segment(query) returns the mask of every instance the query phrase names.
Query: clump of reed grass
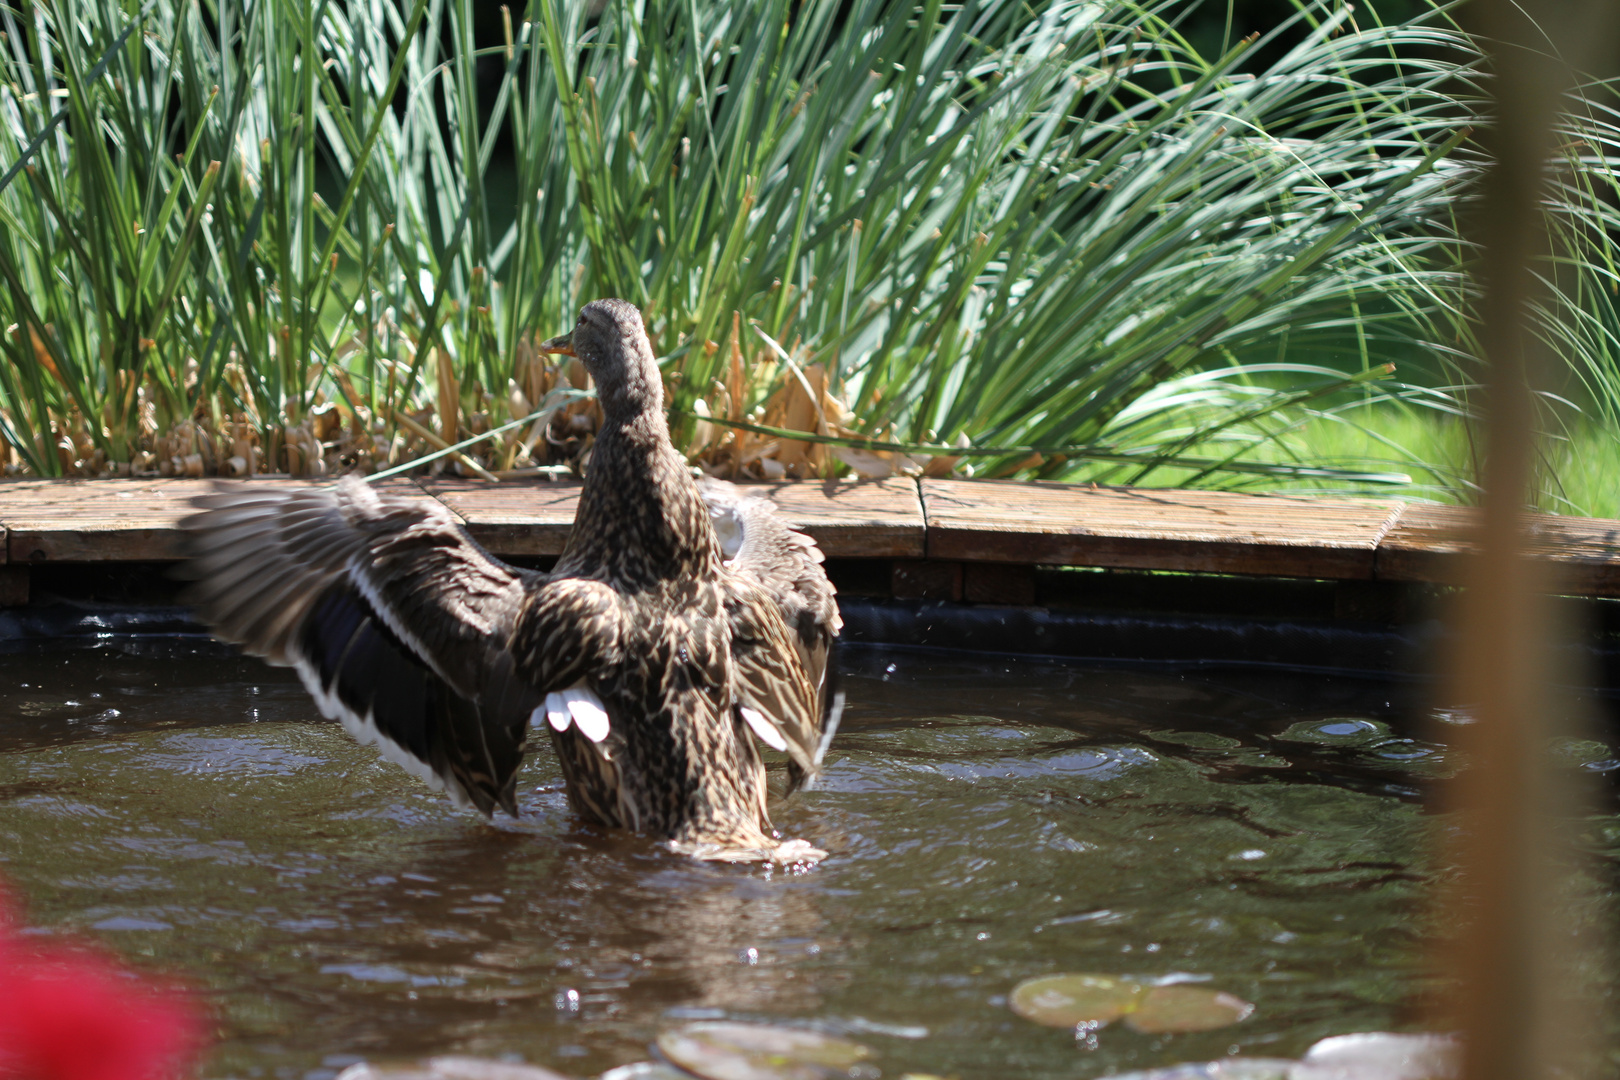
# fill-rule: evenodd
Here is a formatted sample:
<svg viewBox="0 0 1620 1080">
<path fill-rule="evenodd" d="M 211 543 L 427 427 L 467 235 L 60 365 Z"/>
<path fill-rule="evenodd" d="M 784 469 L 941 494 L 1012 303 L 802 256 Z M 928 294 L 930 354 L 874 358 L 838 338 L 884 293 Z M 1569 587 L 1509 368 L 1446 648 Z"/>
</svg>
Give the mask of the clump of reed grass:
<svg viewBox="0 0 1620 1080">
<path fill-rule="evenodd" d="M 586 5 L 531 0 L 497 44 L 476 42 L 472 0 L 218 4 L 94 2 L 0 10 L 0 320 L 0 439 L 11 468 L 40 475 L 376 471 L 498 431 L 439 459 L 445 467 L 485 476 L 582 459 L 596 423 L 582 375 L 534 352 L 588 298 L 616 294 L 641 305 L 664 365 L 677 442 L 709 470 L 748 478 L 913 472 L 1236 486 L 1397 484 L 1408 480 L 1399 452 L 1349 467 L 1310 460 L 1287 435 L 1312 419 L 1367 404 L 1468 413 L 1473 299 L 1458 219 L 1482 163 L 1468 137 L 1485 110 L 1473 81 L 1481 50 L 1438 9 L 1391 27 L 1336 3 L 1308 4 L 1269 37 L 1203 56 L 1175 29 L 1180 6 L 1079 0 L 971 5 L 715 0 Z M 1564 248 L 1547 333 L 1608 402 L 1620 402 L 1609 300 L 1614 146 L 1603 84 L 1570 117 L 1555 205 Z M 1414 359 L 1443 376 L 1440 390 L 1391 379 L 1389 364 Z M 515 206 L 494 197 L 496 152 L 509 156 Z M 1466 481 L 1445 475 L 1438 494 L 1466 498 Z M 1280 43 L 1280 59 L 1256 66 L 1257 47 Z M 489 95 L 477 65 L 498 71 Z"/>
</svg>

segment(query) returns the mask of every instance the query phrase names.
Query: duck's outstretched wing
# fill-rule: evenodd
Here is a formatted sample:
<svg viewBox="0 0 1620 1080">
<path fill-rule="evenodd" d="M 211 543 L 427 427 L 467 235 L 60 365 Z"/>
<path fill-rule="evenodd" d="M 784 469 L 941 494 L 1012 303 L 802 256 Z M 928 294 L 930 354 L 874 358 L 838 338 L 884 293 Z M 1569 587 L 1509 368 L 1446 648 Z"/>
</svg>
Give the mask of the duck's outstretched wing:
<svg viewBox="0 0 1620 1080">
<path fill-rule="evenodd" d="M 773 598 L 749 580 L 735 574 L 725 579 L 725 605 L 731 637 L 731 654 L 736 676 L 736 711 L 763 743 L 789 755 L 789 791 L 818 773 L 825 746 L 817 687 L 805 669 L 800 651 Z"/>
<path fill-rule="evenodd" d="M 730 569 L 755 583 L 777 605 L 793 639 L 818 698 L 818 711 L 830 698 L 826 681 L 831 647 L 842 627 L 834 589 L 823 568 L 824 556 L 815 541 L 782 518 L 771 500 L 724 481 L 706 478 L 698 484 Z"/>
<path fill-rule="evenodd" d="M 812 539 L 782 519 L 772 501 L 727 482 L 705 478 L 699 485 L 728 563 L 727 607 L 732 626 L 734 655 L 740 676 L 743 715 L 763 741 L 790 754 L 790 788 L 816 775 L 838 716 L 830 666 L 832 645 L 841 628 L 835 590 L 822 567 L 824 556 Z"/>
<path fill-rule="evenodd" d="M 182 521 L 188 560 L 179 573 L 193 580 L 188 599 L 221 636 L 274 664 L 294 666 L 324 714 L 428 783 L 488 815 L 497 804 L 515 815 L 514 784 L 531 714 L 545 694 L 518 673 L 509 644 L 528 595 L 542 579 L 496 561 L 473 542 L 450 511 L 436 502 L 381 494 L 359 480 L 348 479 L 330 488 L 288 488 L 248 485 L 225 486 L 194 501 L 201 511 Z"/>
</svg>

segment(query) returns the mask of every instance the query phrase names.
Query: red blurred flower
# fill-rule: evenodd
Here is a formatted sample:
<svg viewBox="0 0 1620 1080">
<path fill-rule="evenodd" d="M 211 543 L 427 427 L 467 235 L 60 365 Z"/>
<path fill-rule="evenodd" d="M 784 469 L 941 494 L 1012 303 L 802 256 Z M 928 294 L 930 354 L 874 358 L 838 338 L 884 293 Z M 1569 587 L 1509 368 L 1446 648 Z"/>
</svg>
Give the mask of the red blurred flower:
<svg viewBox="0 0 1620 1080">
<path fill-rule="evenodd" d="M 200 1011 L 183 995 L 138 977 L 109 956 L 87 949 L 32 945 L 18 936 L 18 923 L 0 887 L 0 1076 L 8 1080 L 169 1080 L 187 1070 L 203 1043 Z"/>
</svg>

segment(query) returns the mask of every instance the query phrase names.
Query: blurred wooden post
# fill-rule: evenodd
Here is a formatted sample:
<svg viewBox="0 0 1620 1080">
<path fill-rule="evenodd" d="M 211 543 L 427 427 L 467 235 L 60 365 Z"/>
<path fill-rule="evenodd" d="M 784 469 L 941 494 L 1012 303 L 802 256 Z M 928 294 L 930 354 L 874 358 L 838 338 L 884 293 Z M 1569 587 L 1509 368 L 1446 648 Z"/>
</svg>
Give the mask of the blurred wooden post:
<svg viewBox="0 0 1620 1080">
<path fill-rule="evenodd" d="M 1551 583 L 1522 553 L 1538 423 L 1532 389 L 1550 369 L 1543 345 L 1529 329 L 1528 314 L 1539 293 L 1535 264 L 1548 250 L 1539 205 L 1553 148 L 1553 122 L 1577 57 L 1598 35 L 1596 13 L 1576 0 L 1545 0 L 1528 8 L 1539 29 L 1513 0 L 1476 0 L 1469 6 L 1475 31 L 1507 48 L 1490 47 L 1497 127 L 1481 134 L 1493 155 L 1476 236 L 1483 246 L 1481 344 L 1488 364 L 1481 546 L 1458 604 L 1458 642 L 1450 696 L 1473 716 L 1453 740 L 1467 765 L 1448 791 L 1457 825 L 1449 854 L 1462 873 L 1459 890 L 1452 898 L 1464 927 L 1445 968 L 1457 985 L 1452 1018 L 1463 1029 L 1466 1080 L 1539 1080 L 1568 1049 L 1559 1037 L 1580 1019 L 1553 1015 L 1552 1003 L 1559 959 L 1548 898 L 1557 832 L 1546 750 L 1554 699 L 1547 669 L 1554 626 L 1545 594 Z M 1548 57 L 1561 50 L 1562 64 Z"/>
</svg>

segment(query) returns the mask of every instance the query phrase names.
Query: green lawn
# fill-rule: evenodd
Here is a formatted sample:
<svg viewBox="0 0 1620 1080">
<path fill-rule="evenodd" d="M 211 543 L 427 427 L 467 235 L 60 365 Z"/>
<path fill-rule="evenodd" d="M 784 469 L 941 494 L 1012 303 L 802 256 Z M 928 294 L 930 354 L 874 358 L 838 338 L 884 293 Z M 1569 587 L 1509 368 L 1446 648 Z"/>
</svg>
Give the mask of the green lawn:
<svg viewBox="0 0 1620 1080">
<path fill-rule="evenodd" d="M 1405 474 L 1410 483 L 1354 483 L 1335 478 L 1293 479 L 1256 475 L 1223 477 L 1224 484 L 1212 485 L 1194 471 L 1168 467 L 1156 470 L 1144 479 L 1153 486 L 1222 486 L 1251 491 L 1304 491 L 1465 504 L 1475 501 L 1476 449 L 1468 425 L 1459 418 L 1432 410 L 1387 402 L 1304 419 L 1296 425 L 1280 428 L 1272 439 L 1250 446 L 1244 458 L 1257 461 L 1384 474 Z M 1582 418 L 1543 443 L 1535 506 L 1547 512 L 1596 517 L 1620 518 L 1620 434 L 1611 427 Z M 1116 466 L 1099 466 L 1081 471 L 1075 479 L 1117 484 L 1127 479 Z"/>
</svg>

